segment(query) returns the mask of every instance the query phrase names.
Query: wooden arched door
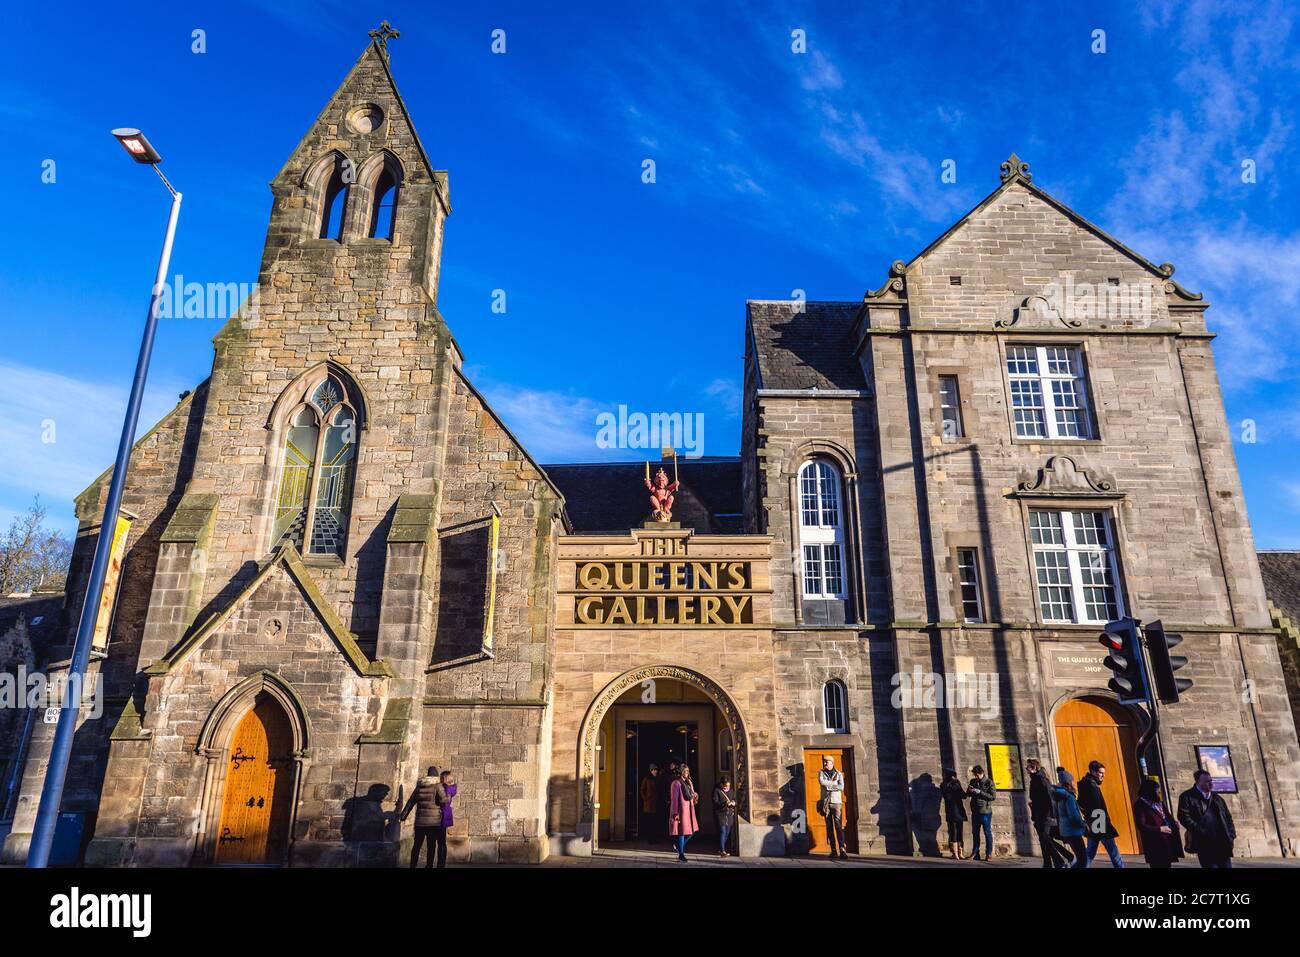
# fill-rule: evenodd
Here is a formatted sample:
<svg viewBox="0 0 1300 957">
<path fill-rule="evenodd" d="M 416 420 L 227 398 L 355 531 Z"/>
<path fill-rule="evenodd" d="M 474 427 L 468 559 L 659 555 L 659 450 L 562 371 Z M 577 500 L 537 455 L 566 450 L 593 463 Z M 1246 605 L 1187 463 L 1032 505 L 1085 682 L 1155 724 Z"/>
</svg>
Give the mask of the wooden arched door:
<svg viewBox="0 0 1300 957">
<path fill-rule="evenodd" d="M 257 697 L 254 706 L 236 725 L 227 753 L 227 763 L 221 819 L 217 835 L 215 861 L 221 864 L 250 864 L 281 863 L 287 844 L 292 796 L 293 758 L 293 735 L 288 716 L 272 696 L 264 693 Z"/>
<path fill-rule="evenodd" d="M 1140 781 L 1135 751 L 1139 734 L 1130 715 L 1121 705 L 1103 698 L 1080 698 L 1067 701 L 1057 711 L 1054 723 L 1060 765 L 1073 774 L 1077 781 L 1088 772 L 1088 764 L 1095 759 L 1105 766 L 1107 774 L 1101 787 L 1112 822 L 1119 833 L 1116 842 L 1122 854 L 1140 854 L 1140 849 L 1132 809 Z"/>
</svg>

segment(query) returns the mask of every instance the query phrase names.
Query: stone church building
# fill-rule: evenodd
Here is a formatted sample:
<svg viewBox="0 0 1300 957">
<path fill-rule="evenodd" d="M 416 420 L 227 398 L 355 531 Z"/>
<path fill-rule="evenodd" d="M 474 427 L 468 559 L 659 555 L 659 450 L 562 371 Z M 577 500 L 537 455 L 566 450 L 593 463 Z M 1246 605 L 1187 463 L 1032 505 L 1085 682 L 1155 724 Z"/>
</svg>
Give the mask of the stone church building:
<svg viewBox="0 0 1300 957">
<path fill-rule="evenodd" d="M 1215 372 L 1205 300 L 1044 192 L 1016 156 L 1003 165 L 1000 184 L 972 211 L 858 302 L 749 302 L 746 313 L 742 444 L 739 457 L 683 460 L 672 522 L 650 522 L 643 463 L 539 466 L 472 385 L 437 299 L 450 181 L 424 151 L 379 40 L 368 47 L 277 175 L 256 298 L 216 336 L 212 373 L 134 447 L 123 507 L 130 524 L 110 628 L 91 657 L 105 712 L 80 725 L 62 811 L 78 830 L 72 853 L 90 865 L 391 865 L 405 861 L 412 830 L 395 818 L 426 766 L 451 767 L 458 781 L 451 859 L 516 863 L 660 842 L 662 802 L 639 793 L 651 765 L 685 761 L 706 796 L 723 776 L 734 782 L 740 855 L 825 853 L 815 771 L 827 755 L 846 773 L 848 849 L 859 854 L 935 855 L 945 841 L 936 788 L 943 769 L 987 765 L 1000 789 L 993 822 L 999 854 L 1037 854 L 1020 765 L 1030 756 L 1081 773 L 1094 757 L 1111 769 L 1105 787 L 1124 853 L 1140 852 L 1129 809 L 1142 773 L 1161 774 L 1179 791 L 1199 764 L 1212 768 L 1238 823 L 1238 856 L 1295 854 L 1300 833 L 1300 752 Z M 1160 735 L 1137 761 L 1146 715 L 1107 692 L 1099 626 L 1127 614 L 1181 634 L 1195 688 L 1163 711 Z M 110 476 L 103 474 L 76 500 L 80 525 L 62 626 L 39 655 L 47 671 L 66 667 Z M 37 720 L 22 747 L 3 859 L 24 858 L 54 730 Z"/>
</svg>

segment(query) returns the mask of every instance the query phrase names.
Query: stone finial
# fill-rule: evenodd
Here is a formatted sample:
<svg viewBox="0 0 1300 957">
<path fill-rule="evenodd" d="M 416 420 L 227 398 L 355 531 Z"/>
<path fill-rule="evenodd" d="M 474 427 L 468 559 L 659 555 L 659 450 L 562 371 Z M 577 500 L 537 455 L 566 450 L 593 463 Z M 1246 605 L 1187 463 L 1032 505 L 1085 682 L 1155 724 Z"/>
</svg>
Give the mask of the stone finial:
<svg viewBox="0 0 1300 957">
<path fill-rule="evenodd" d="M 1000 178 L 1004 184 L 1014 179 L 1019 179 L 1025 182 L 1032 182 L 1032 175 L 1029 171 L 1029 164 L 1023 161 L 1013 152 L 1008 159 L 1000 165 Z"/>
<path fill-rule="evenodd" d="M 380 48 L 386 52 L 386 44 L 388 39 L 400 37 L 400 32 L 392 28 L 388 21 L 384 19 L 379 28 L 369 31 L 368 35 Z"/>
</svg>

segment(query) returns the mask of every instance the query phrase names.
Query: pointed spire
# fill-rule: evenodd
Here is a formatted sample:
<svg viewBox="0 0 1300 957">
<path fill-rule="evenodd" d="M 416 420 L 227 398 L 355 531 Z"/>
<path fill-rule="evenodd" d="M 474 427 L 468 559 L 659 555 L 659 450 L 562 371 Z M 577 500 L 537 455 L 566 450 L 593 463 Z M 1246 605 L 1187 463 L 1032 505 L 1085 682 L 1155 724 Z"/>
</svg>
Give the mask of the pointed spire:
<svg viewBox="0 0 1300 957">
<path fill-rule="evenodd" d="M 1032 175 L 1029 171 L 1029 164 L 1023 161 L 1013 152 L 1008 159 L 1000 165 L 1000 178 L 1004 184 L 1017 179 L 1027 183 L 1032 181 Z"/>
</svg>

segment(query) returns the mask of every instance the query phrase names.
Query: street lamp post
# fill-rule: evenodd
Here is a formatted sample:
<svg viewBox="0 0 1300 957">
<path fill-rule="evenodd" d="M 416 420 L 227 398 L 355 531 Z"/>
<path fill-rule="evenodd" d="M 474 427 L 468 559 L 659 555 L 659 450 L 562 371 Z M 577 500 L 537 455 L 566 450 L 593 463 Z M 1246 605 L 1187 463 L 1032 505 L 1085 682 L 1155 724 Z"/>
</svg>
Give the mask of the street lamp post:
<svg viewBox="0 0 1300 957">
<path fill-rule="evenodd" d="M 161 157 L 141 132 L 135 129 L 118 129 L 111 131 L 134 160 L 152 167 L 172 196 L 171 208 L 119 444 L 69 668 L 68 678 L 34 827 L 27 862 L 28 867 L 42 868 L 48 864 L 68 768 L 94 632 L 97 624 L 116 520 L 119 512 L 131 450 L 134 443 L 140 408 L 156 331 L 158 305 L 163 294 L 182 197 L 170 184 L 159 167 Z"/>
</svg>

